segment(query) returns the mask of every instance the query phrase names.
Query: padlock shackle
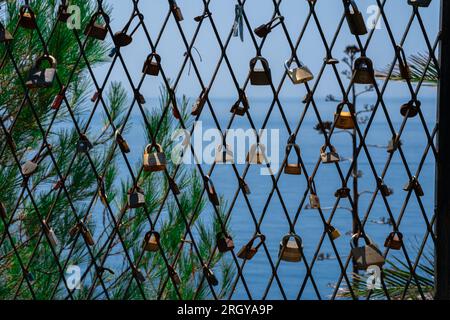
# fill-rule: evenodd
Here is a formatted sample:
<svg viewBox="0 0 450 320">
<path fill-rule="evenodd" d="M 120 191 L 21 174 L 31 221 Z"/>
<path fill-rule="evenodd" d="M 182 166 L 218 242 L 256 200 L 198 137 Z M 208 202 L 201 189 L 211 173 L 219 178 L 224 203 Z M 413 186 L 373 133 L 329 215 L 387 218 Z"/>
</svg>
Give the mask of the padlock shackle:
<svg viewBox="0 0 450 320">
<path fill-rule="evenodd" d="M 322 146 L 320 150 L 321 150 L 321 153 L 324 153 L 325 152 L 327 147 L 329 147 L 331 151 L 332 152 L 336 152 L 336 148 L 333 145 L 329 144 L 329 145 L 326 144 Z"/>
<path fill-rule="evenodd" d="M 30 5 L 26 4 L 25 4 L 21 6 L 19 10 L 20 15 L 23 16 L 23 14 L 28 13 L 30 13 L 30 15 L 33 19 L 35 16 L 34 11 L 32 9 Z"/>
<path fill-rule="evenodd" d="M 265 72 L 268 73 L 269 71 L 269 64 L 267 59 L 261 56 L 256 56 L 250 60 L 250 67 L 251 71 L 254 71 L 257 62 L 260 61 L 263 66 Z"/>
<path fill-rule="evenodd" d="M 393 239 L 396 235 L 400 241 L 403 239 L 403 234 L 401 232 L 397 230 L 398 231 L 393 231 L 389 234 L 388 238 L 391 239 Z"/>
<path fill-rule="evenodd" d="M 284 64 L 286 72 L 294 72 L 295 70 L 295 69 L 304 67 L 304 65 L 301 61 L 297 61 L 293 56 L 293 58 L 286 60 Z M 295 68 L 292 67 L 293 64 L 297 67 Z"/>
<path fill-rule="evenodd" d="M 351 114 L 354 114 L 355 112 L 355 108 L 353 104 L 351 102 L 347 101 L 342 101 L 342 102 L 338 104 L 336 111 L 337 114 L 340 114 L 344 108 L 346 106 L 347 106 Z"/>
<path fill-rule="evenodd" d="M 42 62 L 46 61 L 50 63 L 51 68 L 56 69 L 57 65 L 57 60 L 53 56 L 44 54 L 46 55 L 44 55 L 40 56 L 36 61 L 33 68 L 35 69 L 39 69 L 42 63 Z"/>
<path fill-rule="evenodd" d="M 98 18 L 101 16 L 104 20 L 107 25 L 110 23 L 110 19 L 107 13 L 101 9 L 99 10 L 93 14 L 90 20 L 88 27 L 92 27 Z"/>
<path fill-rule="evenodd" d="M 366 245 L 372 245 L 374 244 L 370 237 L 368 237 L 364 232 L 360 232 L 355 234 L 351 237 L 350 246 L 351 244 L 351 248 L 355 248 L 354 240 L 359 240 L 362 236 L 365 241 Z"/>
<path fill-rule="evenodd" d="M 287 158 L 289 155 L 289 151 L 293 150 L 292 149 L 292 147 L 295 151 L 297 155 L 297 164 L 300 165 L 301 163 L 301 151 L 299 145 L 294 143 L 288 143 L 286 147 L 286 152 Z"/>
<path fill-rule="evenodd" d="M 159 246 L 160 240 L 160 234 L 157 232 L 153 230 L 148 232 L 147 232 L 144 237 L 145 242 L 148 242 L 151 238 L 153 235 L 156 240 L 156 241 Z"/>
<path fill-rule="evenodd" d="M 161 145 L 160 144 L 156 144 L 152 145 L 153 144 L 148 144 L 145 149 L 145 154 L 150 154 L 151 152 L 152 147 L 155 146 L 156 150 L 158 153 L 162 153 L 163 151 L 163 149 Z"/>
<path fill-rule="evenodd" d="M 158 64 L 159 65 L 160 65 L 161 59 L 160 55 L 155 52 L 150 53 L 147 57 L 147 60 L 150 64 L 152 61 L 154 57 L 155 59 L 155 60 Z"/>
<path fill-rule="evenodd" d="M 345 8 L 345 13 L 351 14 L 356 14 L 360 13 L 359 9 L 355 1 L 353 0 L 349 0 L 344 3 Z M 351 7 L 352 11 L 350 9 Z M 352 12 L 353 10 L 353 13 Z"/>
<path fill-rule="evenodd" d="M 284 249 L 291 238 L 293 238 L 296 242 L 299 249 L 300 251 L 303 247 L 302 242 L 302 238 L 298 235 L 292 232 L 286 235 L 282 238 L 282 241 L 283 251 Z"/>
<path fill-rule="evenodd" d="M 256 233 L 251 239 L 245 246 L 246 250 L 251 250 L 249 249 L 255 248 L 253 249 L 258 250 L 263 243 L 264 243 L 266 238 L 265 235 L 264 235 L 260 233 Z M 254 247 L 253 247 L 254 243 L 258 238 L 261 241 Z"/>
</svg>

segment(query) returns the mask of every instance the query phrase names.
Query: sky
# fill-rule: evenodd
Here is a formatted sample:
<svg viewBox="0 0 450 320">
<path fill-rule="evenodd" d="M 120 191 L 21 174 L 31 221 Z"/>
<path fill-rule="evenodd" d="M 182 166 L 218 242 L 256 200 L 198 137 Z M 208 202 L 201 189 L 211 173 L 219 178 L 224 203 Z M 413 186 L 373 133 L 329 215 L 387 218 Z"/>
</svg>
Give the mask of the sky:
<svg viewBox="0 0 450 320">
<path fill-rule="evenodd" d="M 201 55 L 193 54 L 205 85 L 209 85 L 220 55 L 220 48 L 209 21 L 205 19 L 194 46 Z M 158 44 L 157 51 L 162 56 L 162 64 L 167 76 L 173 79 L 177 75 L 184 57 L 185 46 L 172 16 Z M 277 87 L 284 71 L 284 62 L 292 54 L 282 29 L 278 26 L 270 33 L 262 50 L 262 55 L 269 61 L 274 81 Z M 321 67 L 326 51 L 314 20 L 310 20 L 296 54 L 311 70 L 313 74 L 317 74 Z M 250 59 L 257 54 L 247 28 L 245 27 L 244 42 L 237 38 L 232 39 L 226 51 L 241 86 L 248 75 Z M 372 39 L 367 54 L 374 62 L 375 68 L 382 69 L 391 63 L 394 57 L 394 50 L 388 36 L 388 29 L 382 21 Z M 283 0 L 280 9 L 294 43 L 297 41 L 309 11 L 309 6 L 306 0 Z M 343 13 L 343 5 L 341 0 L 317 0 L 316 11 L 328 43 L 330 44 Z M 141 75 L 140 71 L 146 57 L 151 51 L 141 28 L 135 35 L 131 45 L 122 49 L 127 66 L 131 71 L 134 81 L 138 82 Z M 401 41 L 402 37 L 412 13 L 412 7 L 407 4 L 407 0 L 388 0 L 385 9 L 387 18 L 391 24 L 391 29 L 397 43 Z M 168 0 L 141 0 L 139 5 L 152 39 L 155 42 L 168 9 Z M 235 0 L 211 0 L 210 7 L 216 26 L 219 31 L 222 43 L 226 40 L 234 21 Z M 245 7 L 252 29 L 269 21 L 273 11 L 273 0 L 247 0 Z M 177 0 L 185 19 L 181 23 L 189 44 L 198 23 L 192 19 L 203 12 L 203 0 Z M 210 97 L 223 98 L 236 96 L 236 90 L 232 82 L 227 65 L 223 63 L 211 88 Z M 122 29 L 131 14 L 132 0 L 107 0 L 112 7 L 112 28 L 114 32 Z M 419 9 L 426 28 L 430 43 L 434 43 L 439 25 L 439 11 L 440 1 L 433 0 L 429 8 Z M 415 18 L 403 46 L 407 55 L 419 52 L 427 53 L 426 41 Z M 177 94 L 181 93 L 191 97 L 199 95 L 201 88 L 193 68 L 189 75 L 186 67 L 177 89 Z M 317 88 L 316 96 L 325 96 L 330 93 L 339 93 L 339 88 L 331 68 L 327 68 Z M 355 39 L 345 22 L 332 52 L 334 57 L 342 58 L 345 45 L 356 44 Z M 305 91 L 302 86 L 294 86 L 290 82 L 282 88 L 281 96 L 287 98 L 295 98 L 304 95 Z M 365 18 L 369 20 L 374 16 L 376 0 L 359 0 L 357 3 Z M 159 96 L 158 83 L 163 81 L 159 79 L 144 80 L 143 95 L 150 97 Z M 386 95 L 398 97 L 408 93 L 405 85 L 393 84 L 386 89 Z M 251 87 L 248 92 L 252 97 L 272 97 L 271 89 Z M 110 79 L 119 81 L 125 79 L 122 67 L 117 64 Z M 435 96 L 435 88 L 427 88 L 420 93 L 425 96 Z M 108 65 L 98 68 L 97 73 L 104 75 Z M 363 44 L 368 36 L 361 36 Z M 342 62 L 338 67 L 344 69 Z"/>
</svg>

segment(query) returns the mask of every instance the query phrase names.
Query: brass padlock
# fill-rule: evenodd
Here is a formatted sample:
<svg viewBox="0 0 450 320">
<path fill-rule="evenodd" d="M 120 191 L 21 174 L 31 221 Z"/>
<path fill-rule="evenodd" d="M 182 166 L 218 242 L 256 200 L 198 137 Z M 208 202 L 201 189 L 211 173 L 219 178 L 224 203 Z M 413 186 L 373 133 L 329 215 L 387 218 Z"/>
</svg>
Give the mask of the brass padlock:
<svg viewBox="0 0 450 320">
<path fill-rule="evenodd" d="M 42 88 L 46 88 L 50 87 L 53 83 L 55 77 L 56 71 L 57 61 L 53 56 L 49 55 L 44 55 L 37 59 L 34 65 L 31 69 L 29 75 L 26 85 L 29 89 Z M 50 68 L 41 69 L 41 65 L 45 60 L 50 64 Z"/>
<path fill-rule="evenodd" d="M 348 23 L 349 27 L 350 30 L 353 35 L 359 35 L 359 36 L 367 34 L 367 27 L 366 27 L 364 19 L 356 4 L 353 0 L 348 0 L 344 2 L 346 19 Z"/>
<path fill-rule="evenodd" d="M 135 266 L 132 266 L 132 273 L 134 278 L 140 283 L 142 283 L 146 281 L 145 277 L 141 271 Z"/>
<path fill-rule="evenodd" d="M 208 197 L 211 203 L 216 206 L 219 206 L 219 199 L 214 186 L 209 176 L 207 174 L 204 178 L 204 183 L 206 191 L 207 191 Z"/>
<path fill-rule="evenodd" d="M 251 193 L 250 187 L 248 185 L 245 180 L 241 177 L 239 177 L 239 184 L 241 188 L 246 195 L 250 195 Z"/>
<path fill-rule="evenodd" d="M 166 167 L 167 162 L 166 157 L 161 146 L 158 144 L 156 144 L 156 152 L 151 153 L 152 145 L 149 144 L 145 149 L 143 163 L 144 171 L 153 172 L 160 171 L 164 171 Z"/>
<path fill-rule="evenodd" d="M 208 283 L 212 286 L 217 286 L 219 283 L 217 278 L 214 274 L 212 270 L 205 265 L 203 267 L 203 271 L 204 275 L 206 278 Z"/>
<path fill-rule="evenodd" d="M 414 175 L 409 182 L 404 186 L 403 190 L 406 191 L 415 191 L 416 193 L 419 197 L 423 197 L 424 196 L 424 192 L 423 189 L 418 180 Z"/>
<path fill-rule="evenodd" d="M 279 252 L 279 258 L 284 261 L 291 262 L 297 262 L 301 261 L 302 257 L 302 252 L 303 248 L 302 241 L 301 237 L 293 233 L 284 236 L 280 243 Z"/>
<path fill-rule="evenodd" d="M 301 165 L 301 155 L 300 148 L 297 144 L 289 143 L 286 148 L 286 155 L 288 158 L 288 154 L 290 150 L 294 149 L 297 156 L 297 160 L 296 163 L 287 163 L 284 169 L 284 173 L 286 174 L 293 175 L 301 175 L 302 170 Z"/>
<path fill-rule="evenodd" d="M 216 235 L 216 239 L 219 252 L 224 253 L 230 251 L 231 251 L 235 248 L 233 240 L 231 236 L 225 233 L 221 232 L 220 232 Z"/>
<path fill-rule="evenodd" d="M 314 77 L 308 67 L 300 62 L 298 63 L 292 60 L 287 60 L 285 63 L 285 68 L 287 73 L 293 84 L 300 84 L 305 83 L 313 79 L 314 79 Z M 295 67 L 293 67 L 293 64 L 295 64 Z"/>
<path fill-rule="evenodd" d="M 355 267 L 359 270 L 367 270 L 368 267 L 373 265 L 377 266 L 381 268 L 384 264 L 385 260 L 381 252 L 378 248 L 367 236 L 363 235 L 363 239 L 364 239 L 366 243 L 364 246 L 356 247 L 354 245 L 354 240 L 360 238 L 361 236 L 360 234 L 356 234 L 352 236 L 351 247 L 352 247 L 351 251 Z"/>
<path fill-rule="evenodd" d="M 22 28 L 31 29 L 36 29 L 37 25 L 36 24 L 36 18 L 34 13 L 29 5 L 24 5 L 20 7 L 19 14 L 19 24 Z"/>
<path fill-rule="evenodd" d="M 355 128 L 355 124 L 353 120 L 353 117 L 357 118 L 356 117 L 354 106 L 349 102 L 342 102 L 337 106 L 337 110 L 334 116 L 335 127 L 337 128 L 346 130 L 347 129 L 353 129 Z M 349 110 L 350 111 L 346 112 L 342 111 L 345 106 L 347 106 Z"/>
<path fill-rule="evenodd" d="M 225 145 L 221 144 L 217 146 L 216 151 L 215 162 L 218 164 L 234 163 L 234 156 L 230 146 L 227 144 Z"/>
<path fill-rule="evenodd" d="M 45 220 L 43 220 L 42 223 L 44 232 L 45 232 L 50 243 L 53 247 L 57 247 L 59 244 L 58 238 L 57 238 L 55 233 L 53 229 L 49 226 Z"/>
<path fill-rule="evenodd" d="M 343 187 L 339 189 L 335 192 L 335 197 L 340 198 L 348 198 L 350 194 L 350 189 L 347 187 Z"/>
<path fill-rule="evenodd" d="M 309 204 L 311 209 L 319 209 L 320 207 L 320 200 L 317 194 L 315 183 L 312 179 L 311 177 L 308 179 L 310 191 L 309 202 Z"/>
<path fill-rule="evenodd" d="M 421 106 L 421 102 L 420 101 L 416 101 L 412 100 L 407 103 L 403 104 L 400 109 L 400 112 L 403 117 L 413 118 L 413 117 L 417 116 L 418 113 Z"/>
<path fill-rule="evenodd" d="M 129 145 L 128 144 L 121 134 L 119 130 L 116 130 L 115 134 L 115 138 L 116 142 L 123 153 L 129 153 L 130 151 Z"/>
<path fill-rule="evenodd" d="M 1 201 L 0 203 L 0 217 L 5 220 L 7 219 L 7 216 L 6 209 L 3 203 Z"/>
<path fill-rule="evenodd" d="M 353 82 L 357 84 L 374 84 L 375 82 L 375 74 L 372 61 L 367 57 L 365 56 L 361 56 L 355 60 L 353 74 Z"/>
<path fill-rule="evenodd" d="M 267 162 L 267 157 L 266 159 L 265 152 L 266 148 L 265 145 L 260 143 L 261 144 L 254 144 L 251 146 L 246 158 L 246 162 L 249 164 L 261 164 Z"/>
<path fill-rule="evenodd" d="M 153 76 L 158 76 L 159 72 L 160 72 L 161 58 L 157 53 L 150 53 L 152 54 L 148 55 L 146 60 L 144 64 L 142 72 L 145 74 Z"/>
<path fill-rule="evenodd" d="M 88 153 L 93 147 L 92 143 L 90 142 L 88 138 L 85 134 L 81 133 L 77 145 L 77 152 L 80 153 Z"/>
<path fill-rule="evenodd" d="M 126 32 L 124 31 L 118 31 L 120 32 L 116 32 L 113 36 L 113 41 L 117 48 L 118 47 L 123 47 L 127 46 L 132 43 L 133 38 L 132 37 L 131 35 L 126 34 Z"/>
<path fill-rule="evenodd" d="M 4 28 L 3 24 L 0 21 L 0 43 L 5 43 L 13 40 L 13 38 L 10 32 Z"/>
<path fill-rule="evenodd" d="M 431 0 L 408 0 L 408 4 L 413 6 L 420 7 L 429 7 Z"/>
<path fill-rule="evenodd" d="M 254 32 L 258 37 L 263 38 L 267 36 L 274 28 L 284 21 L 284 17 L 282 16 L 278 16 L 274 18 L 269 22 L 265 24 L 260 25 L 259 27 L 255 28 Z"/>
<path fill-rule="evenodd" d="M 176 21 L 180 22 L 184 20 L 184 18 L 182 14 L 182 12 L 180 8 L 177 4 L 175 0 L 169 0 L 170 6 L 170 8 L 176 20 Z"/>
<path fill-rule="evenodd" d="M 131 188 L 128 192 L 128 204 L 129 208 L 134 209 L 141 208 L 145 206 L 145 197 L 143 189 L 140 187 L 134 187 L 136 188 Z"/>
<path fill-rule="evenodd" d="M 82 235 L 86 242 L 89 246 L 94 246 L 95 244 L 92 234 L 86 225 L 81 221 L 79 224 L 79 229 Z"/>
<path fill-rule="evenodd" d="M 407 80 L 411 80 L 411 71 L 407 61 L 406 55 L 402 47 L 401 46 L 397 46 L 397 50 L 399 54 L 398 56 L 399 60 L 399 69 L 402 79 Z"/>
<path fill-rule="evenodd" d="M 107 25 L 109 24 L 110 20 L 109 16 L 104 12 L 102 11 L 98 11 L 91 17 L 90 21 L 87 25 L 84 33 L 85 33 L 86 36 L 94 38 L 98 40 L 103 40 L 106 38 L 108 31 Z M 100 24 L 96 21 L 100 18 L 103 18 L 104 22 L 103 24 Z"/>
<path fill-rule="evenodd" d="M 181 280 L 178 274 L 175 269 L 171 266 L 169 264 L 168 268 L 168 272 L 170 277 L 175 285 L 180 285 L 181 281 Z"/>
<path fill-rule="evenodd" d="M 38 167 L 38 165 L 36 161 L 34 160 L 29 160 L 24 163 L 21 168 L 22 172 L 25 177 L 29 177 L 35 173 Z"/>
<path fill-rule="evenodd" d="M 333 241 L 339 238 L 341 235 L 338 229 L 337 229 L 333 226 L 329 224 L 327 224 L 326 227 L 326 231 L 330 236 Z"/>
<path fill-rule="evenodd" d="M 252 85 L 262 86 L 263 85 L 270 85 L 271 83 L 271 72 L 268 61 L 264 58 L 260 56 L 258 56 L 250 60 L 250 80 Z M 257 69 L 255 68 L 258 61 L 260 61 L 263 67 L 262 69 Z"/>
<path fill-rule="evenodd" d="M 245 93 L 242 89 L 239 89 L 239 98 L 232 107 L 230 111 L 230 112 L 235 114 L 239 116 L 244 116 L 245 114 L 249 109 L 249 103 L 247 97 Z"/>
<path fill-rule="evenodd" d="M 395 232 L 391 232 L 386 239 L 385 242 L 384 246 L 387 248 L 389 248 L 395 250 L 400 250 L 403 244 L 403 234 L 398 231 L 393 231 Z"/>
<path fill-rule="evenodd" d="M 160 238 L 160 234 L 158 232 L 154 231 L 150 231 L 146 233 L 144 238 L 142 248 L 143 246 L 143 250 L 150 252 L 157 252 L 159 249 Z"/>
<path fill-rule="evenodd" d="M 336 152 L 336 148 L 332 145 L 328 146 L 330 147 L 330 152 L 327 152 L 326 150 L 327 146 L 325 144 L 321 149 L 321 162 L 325 164 L 336 163 L 340 161 L 340 157 L 338 153 Z"/>
<path fill-rule="evenodd" d="M 208 88 L 204 88 L 206 89 L 203 89 L 200 95 L 194 104 L 192 108 L 191 115 L 196 116 L 198 116 L 201 112 L 208 98 L 208 92 L 209 92 Z"/>
<path fill-rule="evenodd" d="M 249 260 L 250 260 L 254 257 L 258 250 L 265 241 L 265 236 L 261 234 L 258 233 L 245 245 L 240 249 L 237 255 L 240 259 Z M 259 242 L 255 247 L 254 244 L 257 239 L 259 239 Z"/>
</svg>

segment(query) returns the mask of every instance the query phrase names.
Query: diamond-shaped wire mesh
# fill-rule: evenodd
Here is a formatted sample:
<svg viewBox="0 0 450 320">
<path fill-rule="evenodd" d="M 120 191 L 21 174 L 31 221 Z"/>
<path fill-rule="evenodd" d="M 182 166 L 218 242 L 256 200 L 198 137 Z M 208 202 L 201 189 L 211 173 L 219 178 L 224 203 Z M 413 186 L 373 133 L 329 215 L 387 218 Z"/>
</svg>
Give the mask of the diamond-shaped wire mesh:
<svg viewBox="0 0 450 320">
<path fill-rule="evenodd" d="M 17 169 L 18 192 L 10 195 L 11 188 L 2 185 L 1 201 L 5 207 L 1 214 L 0 263 L 0 283 L 7 283 L 6 272 L 13 264 L 19 280 L 7 286 L 14 291 L 13 298 L 36 298 L 37 287 L 47 287 L 47 298 L 77 299 L 79 293 L 68 280 L 67 267 L 79 258 L 72 255 L 81 251 L 87 262 L 82 265 L 83 299 L 127 298 L 148 299 L 200 297 L 206 296 L 213 299 L 279 299 L 393 298 L 431 299 L 430 286 L 423 262 L 429 260 L 427 249 L 434 250 L 433 188 L 422 188 L 433 184 L 437 129 L 434 112 L 435 91 L 427 104 L 419 99 L 431 72 L 440 70 L 436 52 L 439 44 L 439 30 L 429 29 L 422 19 L 423 13 L 438 21 L 438 1 L 433 1 L 428 8 L 403 2 L 401 15 L 409 19 L 397 19 L 391 0 L 372 1 L 379 9 L 381 28 L 366 29 L 365 20 L 359 21 L 351 1 L 238 0 L 227 3 L 228 12 L 237 12 L 234 18 L 215 10 L 218 0 L 165 1 L 152 5 L 143 0 L 125 0 L 130 18 L 117 17 L 124 29 L 113 29 L 116 1 L 93 1 L 95 12 L 82 12 L 82 29 L 68 29 L 60 11 L 50 18 L 46 26 L 35 25 L 33 15 L 39 16 L 45 9 L 33 7 L 35 1 L 24 1 L 20 18 L 13 16 L 8 26 L 12 39 L 1 42 L 1 73 L 14 75 L 23 91 L 15 93 L 21 103 L 12 109 L 1 106 L 1 157 L 12 163 L 1 162 L 2 176 L 7 177 L 10 165 Z M 202 165 L 192 139 L 185 151 L 198 161 L 192 167 L 204 183 L 199 188 L 202 198 L 187 212 L 185 199 L 193 191 L 177 185 L 181 164 L 165 165 L 157 145 L 162 143 L 160 132 L 169 118 L 194 136 L 194 119 L 219 130 L 225 142 L 228 130 L 242 126 L 256 131 L 277 127 L 280 131 L 281 169 L 259 179 L 255 164 Z M 72 35 L 78 45 L 71 65 L 57 65 L 49 101 L 37 101 L 34 90 L 50 90 L 42 77 L 52 77 L 51 72 L 34 81 L 39 83 L 30 84 L 29 69 L 39 56 L 31 56 L 27 62 L 17 56 L 17 48 L 29 45 L 13 39 L 21 32 L 30 32 L 33 46 L 47 59 L 53 53 L 48 51 L 49 44 Z M 240 233 L 233 236 L 236 248 L 224 253 L 233 267 L 232 278 L 217 274 L 221 286 L 216 286 L 210 267 L 229 243 L 199 244 L 203 233 L 195 227 L 196 215 L 205 205 L 218 225 L 218 233 L 233 232 L 233 220 L 241 224 Z M 162 195 L 157 208 L 141 207 L 132 208 L 130 200 L 111 201 L 110 170 L 119 170 L 132 186 L 132 195 L 140 202 L 138 187 L 148 175 L 161 175 L 160 184 L 144 193 Z M 157 233 L 147 233 L 150 250 L 139 245 L 148 231 L 157 231 L 167 216 L 170 207 L 181 221 L 183 238 L 178 240 L 176 252 L 168 252 Z M 61 167 L 60 152 L 51 147 L 58 113 L 65 113 L 70 121 L 64 124 L 77 132 L 76 143 L 64 146 L 72 151 L 67 165 Z M 119 126 L 105 92 L 117 71 L 132 98 Z M 79 86 L 79 66 L 85 66 L 94 94 L 87 117 L 79 117 L 70 94 Z M 142 158 L 143 149 L 134 148 L 124 129 L 134 116 L 142 121 L 149 141 L 148 159 L 136 169 L 135 158 Z M 110 168 L 108 160 L 100 162 L 88 133 L 103 126 L 112 149 L 106 160 L 119 154 L 123 162 L 120 168 Z M 40 132 L 39 143 L 25 151 L 15 149 L 15 132 L 28 130 L 14 125 L 20 117 L 28 117 L 30 124 Z M 91 197 L 81 205 L 71 189 L 73 171 L 83 165 L 84 174 L 97 182 Z M 148 91 L 157 92 L 161 82 L 168 93 L 159 117 L 154 122 L 142 95 Z M 100 68 L 92 67 L 90 45 L 105 38 L 112 45 L 111 58 Z M 192 292 L 187 293 L 183 282 L 191 280 L 175 272 L 185 252 L 193 258 L 197 275 Z M 378 289 L 361 292 L 360 277 L 369 265 L 383 265 Z M 223 106 L 213 95 L 222 85 L 233 89 L 233 99 L 244 107 L 229 113 L 217 112 Z M 186 95 L 199 97 L 189 118 L 181 117 L 182 88 L 188 73 L 190 85 L 199 89 Z M 405 49 L 411 36 L 425 48 L 422 69 L 411 68 L 405 58 L 417 52 Z M 356 43 L 349 80 L 339 63 L 339 51 L 345 41 Z M 331 82 L 337 89 L 338 109 L 322 107 L 321 95 Z M 363 117 L 353 108 L 356 88 L 366 90 L 370 98 Z M 68 236 L 53 228 L 61 212 L 68 213 L 75 224 Z M 48 187 L 42 172 L 35 176 L 36 167 L 46 157 L 54 167 L 48 174 L 56 184 Z M 269 61 L 243 78 L 239 69 L 255 56 Z M 21 234 L 21 214 L 31 212 L 34 234 Z M 380 50 L 391 60 L 384 65 L 372 59 L 376 69 L 388 66 L 384 72 L 371 70 L 371 54 L 378 55 Z M 300 68 L 304 51 L 314 51 L 317 61 L 306 61 L 318 68 Z M 392 291 L 395 268 L 391 263 L 396 265 L 405 285 L 400 292 Z M 36 199 L 50 192 L 50 211 L 42 211 Z M 55 268 L 40 271 L 36 259 L 44 254 Z M 336 9 L 336 24 L 322 23 L 323 12 Z M 128 226 L 140 220 L 140 231 L 130 244 Z M 147 261 L 148 251 L 162 258 L 160 270 Z M 181 61 L 167 61 L 162 47 L 176 51 Z M 387 149 L 372 146 L 379 136 L 392 140 Z M 199 52 L 207 63 L 202 63 L 197 49 L 205 41 L 217 51 Z M 308 143 L 315 124 L 323 143 Z M 39 282 L 39 273 L 55 273 L 50 283 Z M 102 228 L 91 233 L 88 222 L 103 220 Z M 51 119 L 41 119 L 41 108 L 54 108 Z M 132 50 L 144 45 L 151 56 L 137 56 Z M 152 273 L 160 280 L 157 286 L 149 286 L 145 279 Z M 388 186 L 407 183 L 408 187 L 393 194 Z M 301 174 L 297 181 L 285 174 L 288 163 L 291 170 Z M 132 60 L 142 60 L 144 71 L 129 67 Z M 298 69 L 280 68 L 285 61 L 298 63 Z M 286 102 L 285 91 L 295 92 L 295 103 Z M 267 18 L 262 28 L 254 16 L 255 11 Z M 393 100 L 385 96 L 398 88 L 401 99 Z M 254 97 L 257 90 L 269 96 L 261 103 Z M 226 186 L 218 171 L 232 179 L 234 185 Z M 342 137 L 341 132 L 351 133 L 353 146 Z M 115 255 L 123 258 L 123 266 L 113 266 Z M 369 1 L 356 1 L 363 14 Z M 9 89 L 8 80 L 1 76 L 2 91 Z M 125 283 L 121 290 L 111 289 L 118 280 Z M 298 164 L 288 162 L 297 154 L 296 143 L 299 147 Z M 387 220 L 377 220 L 377 212 L 386 212 Z M 346 151 L 353 153 L 349 162 L 342 156 Z M 274 37 L 283 48 L 271 46 Z M 278 58 L 284 51 L 289 54 L 283 61 Z M 291 78 L 300 79 L 294 89 Z M 270 162 L 261 165 L 273 170 Z M 261 81 L 265 87 L 252 86 Z M 342 211 L 351 212 L 344 219 Z M 183 15 L 187 11 L 199 16 Z M 369 199 L 361 201 L 364 192 Z M 339 240 L 337 225 L 342 233 Z M 221 287 L 226 280 L 228 289 Z"/>
</svg>

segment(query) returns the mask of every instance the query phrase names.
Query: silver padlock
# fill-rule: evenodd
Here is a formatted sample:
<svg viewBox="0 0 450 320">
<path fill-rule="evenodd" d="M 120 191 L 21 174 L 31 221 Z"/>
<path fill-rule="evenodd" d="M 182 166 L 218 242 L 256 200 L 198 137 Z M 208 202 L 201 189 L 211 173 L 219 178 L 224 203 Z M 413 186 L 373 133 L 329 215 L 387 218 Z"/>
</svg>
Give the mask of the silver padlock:
<svg viewBox="0 0 450 320">
<path fill-rule="evenodd" d="M 292 60 L 287 60 L 285 63 L 285 68 L 288 75 L 291 80 L 294 84 L 300 84 L 305 83 L 315 78 L 309 69 L 309 68 L 301 63 L 302 62 L 298 63 Z"/>
</svg>

